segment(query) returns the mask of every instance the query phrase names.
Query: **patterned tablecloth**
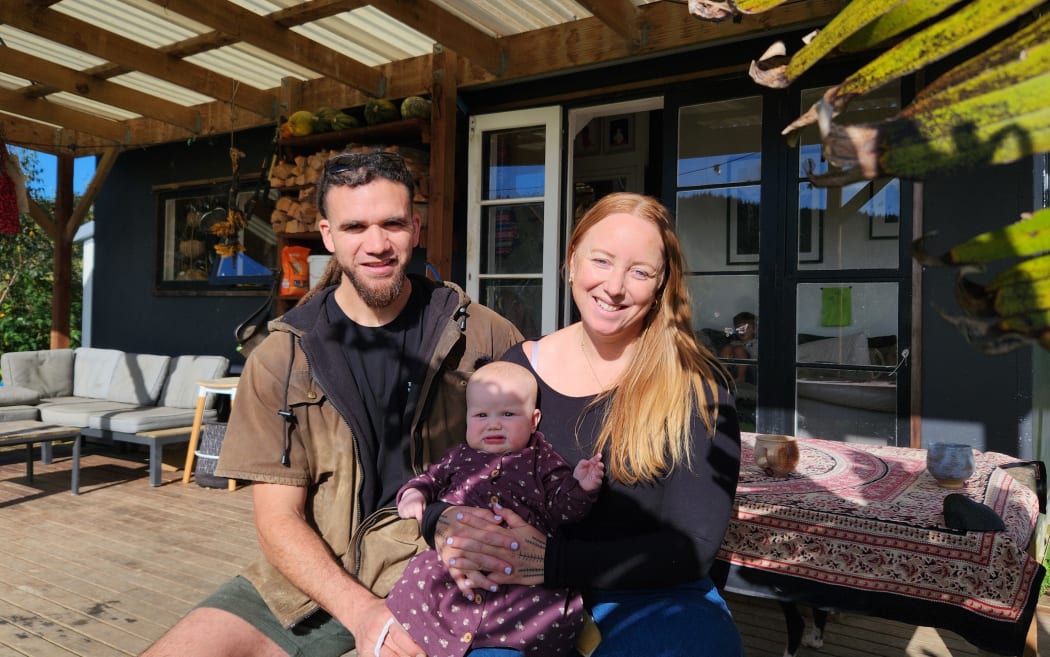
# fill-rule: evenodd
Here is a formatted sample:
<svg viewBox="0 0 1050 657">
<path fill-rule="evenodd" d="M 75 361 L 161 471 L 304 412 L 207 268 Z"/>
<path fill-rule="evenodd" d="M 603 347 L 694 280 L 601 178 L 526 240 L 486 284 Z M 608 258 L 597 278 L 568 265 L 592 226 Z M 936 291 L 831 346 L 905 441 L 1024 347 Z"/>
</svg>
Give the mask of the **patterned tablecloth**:
<svg viewBox="0 0 1050 657">
<path fill-rule="evenodd" d="M 734 512 L 719 558 L 729 565 L 729 590 L 869 613 L 915 624 L 951 629 L 981 648 L 1004 654 L 1019 654 L 1034 610 L 1044 568 L 1025 552 L 1039 512 L 1038 496 L 1000 466 L 1018 462 L 1015 457 L 991 452 L 975 452 L 976 469 L 963 490 L 953 491 L 939 487 L 925 469 L 926 450 L 862 445 L 799 438 L 801 456 L 798 470 L 786 479 L 769 478 L 753 462 L 754 434 L 744 434 L 741 473 Z M 1003 519 L 1007 530 L 1000 532 L 961 532 L 945 527 L 942 516 L 943 498 L 951 492 L 961 492 L 993 508 Z"/>
</svg>

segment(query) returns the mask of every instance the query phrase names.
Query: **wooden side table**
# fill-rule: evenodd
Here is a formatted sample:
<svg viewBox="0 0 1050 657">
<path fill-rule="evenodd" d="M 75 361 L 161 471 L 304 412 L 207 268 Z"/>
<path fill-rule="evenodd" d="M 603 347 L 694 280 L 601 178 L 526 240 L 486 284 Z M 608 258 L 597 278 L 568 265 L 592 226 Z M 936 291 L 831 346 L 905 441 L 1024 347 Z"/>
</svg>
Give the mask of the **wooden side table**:
<svg viewBox="0 0 1050 657">
<path fill-rule="evenodd" d="M 198 398 L 188 446 L 182 482 L 189 483 L 194 466 L 195 454 L 198 444 L 207 395 L 212 394 L 229 395 L 231 399 L 231 407 L 235 396 L 239 377 L 226 377 L 222 378 L 197 381 L 198 389 Z M 236 490 L 236 479 L 229 479 L 228 490 Z"/>
</svg>

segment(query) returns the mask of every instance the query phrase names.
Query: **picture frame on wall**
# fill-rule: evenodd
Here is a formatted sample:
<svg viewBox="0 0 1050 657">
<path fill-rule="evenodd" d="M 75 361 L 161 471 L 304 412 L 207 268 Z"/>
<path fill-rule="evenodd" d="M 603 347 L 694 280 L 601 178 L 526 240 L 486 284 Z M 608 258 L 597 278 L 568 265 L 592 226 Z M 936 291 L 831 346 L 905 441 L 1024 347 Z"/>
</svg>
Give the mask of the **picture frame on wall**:
<svg viewBox="0 0 1050 657">
<path fill-rule="evenodd" d="M 632 151 L 635 145 L 635 124 L 633 115 L 621 115 L 608 117 L 604 120 L 605 130 L 604 152 L 610 153 Z"/>
<path fill-rule="evenodd" d="M 758 264 L 760 255 L 759 251 L 760 237 L 760 206 L 756 203 L 744 202 L 739 198 L 732 196 L 727 196 L 727 257 L 726 262 L 730 265 Z"/>
<path fill-rule="evenodd" d="M 574 156 L 591 156 L 600 154 L 602 143 L 602 132 L 603 122 L 601 118 L 594 118 L 589 121 L 577 134 L 574 140 L 574 145 L 573 150 Z"/>
<path fill-rule="evenodd" d="M 798 262 L 803 264 L 812 263 L 821 263 L 823 259 L 823 225 L 824 211 L 817 209 L 804 208 L 799 212 L 799 219 Z"/>
</svg>

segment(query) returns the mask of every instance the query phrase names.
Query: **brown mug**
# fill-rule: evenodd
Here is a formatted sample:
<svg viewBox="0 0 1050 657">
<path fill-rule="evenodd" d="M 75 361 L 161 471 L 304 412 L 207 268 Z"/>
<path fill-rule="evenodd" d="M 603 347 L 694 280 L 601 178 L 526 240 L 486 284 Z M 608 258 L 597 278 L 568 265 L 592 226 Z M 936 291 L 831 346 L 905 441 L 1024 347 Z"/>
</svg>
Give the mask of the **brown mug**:
<svg viewBox="0 0 1050 657">
<path fill-rule="evenodd" d="M 796 470 L 800 456 L 797 440 L 794 436 L 769 434 L 759 434 L 755 436 L 754 458 L 755 464 L 769 476 L 780 477 L 786 477 Z"/>
</svg>

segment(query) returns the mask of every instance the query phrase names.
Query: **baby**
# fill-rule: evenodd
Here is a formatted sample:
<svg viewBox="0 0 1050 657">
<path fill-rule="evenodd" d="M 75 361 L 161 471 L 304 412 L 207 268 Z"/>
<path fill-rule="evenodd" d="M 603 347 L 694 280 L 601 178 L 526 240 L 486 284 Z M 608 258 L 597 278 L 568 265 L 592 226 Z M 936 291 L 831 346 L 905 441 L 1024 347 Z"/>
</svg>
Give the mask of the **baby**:
<svg viewBox="0 0 1050 657">
<path fill-rule="evenodd" d="M 531 372 L 516 364 L 497 360 L 478 369 L 470 378 L 466 391 L 467 413 L 466 444 L 455 447 L 425 473 L 409 481 L 398 493 L 399 516 L 421 520 L 426 504 L 439 500 L 450 504 L 489 507 L 498 504 L 519 514 L 524 520 L 550 536 L 559 524 L 578 521 L 590 508 L 600 488 L 605 470 L 600 455 L 580 461 L 574 468 L 564 461 L 538 431 L 537 384 Z M 414 556 L 386 601 L 395 618 L 430 657 L 459 657 L 472 648 L 491 647 L 514 649 L 528 654 L 563 655 L 571 649 L 583 622 L 581 596 L 569 590 L 520 585 L 500 585 L 492 591 L 475 591 L 466 600 L 433 549 Z"/>
</svg>

